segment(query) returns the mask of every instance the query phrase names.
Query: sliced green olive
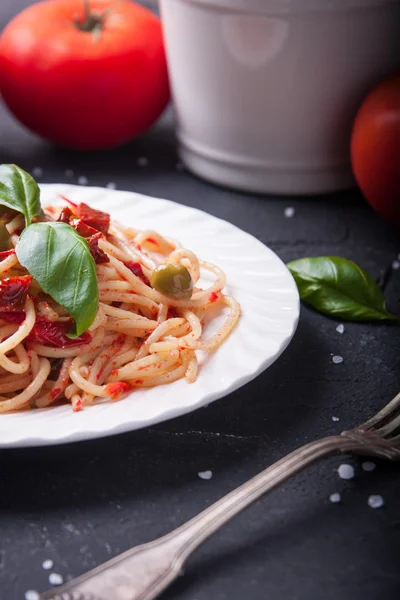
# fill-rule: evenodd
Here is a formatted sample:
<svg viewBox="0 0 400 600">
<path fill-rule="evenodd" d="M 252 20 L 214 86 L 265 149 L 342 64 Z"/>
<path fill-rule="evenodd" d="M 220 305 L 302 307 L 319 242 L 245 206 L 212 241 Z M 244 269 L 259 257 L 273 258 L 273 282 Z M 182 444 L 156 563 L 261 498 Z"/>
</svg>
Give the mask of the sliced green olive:
<svg viewBox="0 0 400 600">
<path fill-rule="evenodd" d="M 188 299 L 191 297 L 193 289 L 193 282 L 190 274 L 187 268 L 182 265 L 165 264 L 156 268 L 152 273 L 150 281 L 152 287 L 164 295 L 176 299 Z"/>
<path fill-rule="evenodd" d="M 10 249 L 12 246 L 11 238 L 6 227 L 3 223 L 0 222 L 0 252 L 2 252 Z"/>
</svg>

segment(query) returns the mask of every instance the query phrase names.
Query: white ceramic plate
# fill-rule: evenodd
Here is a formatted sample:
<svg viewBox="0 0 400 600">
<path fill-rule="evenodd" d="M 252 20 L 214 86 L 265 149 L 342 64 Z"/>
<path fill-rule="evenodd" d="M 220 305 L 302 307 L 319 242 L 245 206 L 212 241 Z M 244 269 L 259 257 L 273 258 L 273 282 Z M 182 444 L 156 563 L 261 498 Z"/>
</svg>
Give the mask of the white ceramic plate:
<svg viewBox="0 0 400 600">
<path fill-rule="evenodd" d="M 268 248 L 256 239 L 232 225 L 198 210 L 167 201 L 133 193 L 97 188 L 53 184 L 42 186 L 42 205 L 59 203 L 56 194 L 62 194 L 76 202 L 83 201 L 95 207 L 111 213 L 113 219 L 136 228 L 153 229 L 178 240 L 201 257 L 220 266 L 226 272 L 229 292 L 240 302 L 243 314 L 237 327 L 225 343 L 205 362 L 195 383 L 189 385 L 183 380 L 158 388 L 136 391 L 119 402 L 106 402 L 74 414 L 69 405 L 0 416 L 0 447 L 25 447 L 57 444 L 101 437 L 142 428 L 192 411 L 224 396 L 253 379 L 276 360 L 293 337 L 299 317 L 299 298 L 295 283 L 282 261 Z"/>
</svg>

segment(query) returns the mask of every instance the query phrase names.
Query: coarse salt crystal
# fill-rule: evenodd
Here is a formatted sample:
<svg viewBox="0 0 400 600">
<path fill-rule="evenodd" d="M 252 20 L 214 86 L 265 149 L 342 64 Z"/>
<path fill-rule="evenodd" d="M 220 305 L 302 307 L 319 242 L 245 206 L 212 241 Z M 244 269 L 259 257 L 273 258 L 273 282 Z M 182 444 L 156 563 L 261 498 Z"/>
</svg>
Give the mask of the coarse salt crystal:
<svg viewBox="0 0 400 600">
<path fill-rule="evenodd" d="M 376 466 L 376 464 L 370 461 L 366 461 L 362 463 L 362 469 L 367 472 L 371 472 L 375 470 Z"/>
<path fill-rule="evenodd" d="M 51 573 L 49 576 L 49 583 L 56 586 L 58 585 L 62 585 L 64 581 L 63 576 L 57 573 Z"/>
<path fill-rule="evenodd" d="M 335 364 L 339 364 L 343 362 L 343 357 L 339 355 L 334 355 L 332 358 L 332 362 Z"/>
<path fill-rule="evenodd" d="M 109 182 L 108 184 L 107 182 L 106 188 L 115 190 L 116 188 L 117 190 L 117 184 L 114 182 Z"/>
<path fill-rule="evenodd" d="M 42 564 L 42 568 L 45 570 L 49 570 L 53 568 L 54 564 L 54 561 L 50 559 L 45 559 Z"/>
<path fill-rule="evenodd" d="M 73 178 L 74 174 L 74 171 L 71 169 L 66 169 L 64 173 L 65 177 L 68 178 Z"/>
<path fill-rule="evenodd" d="M 341 494 L 339 493 L 334 493 L 330 495 L 330 502 L 335 503 L 340 503 L 341 501 Z"/>
<path fill-rule="evenodd" d="M 284 216 L 287 218 L 292 218 L 295 214 L 295 208 L 293 207 L 286 207 L 284 210 Z"/>
<path fill-rule="evenodd" d="M 81 185 L 87 185 L 88 183 L 88 178 L 85 176 L 80 176 L 78 179 L 78 184 Z"/>
<path fill-rule="evenodd" d="M 353 466 L 347 464 L 343 464 L 339 466 L 338 471 L 339 476 L 341 479 L 348 480 L 352 479 L 355 475 L 355 471 Z"/>
<path fill-rule="evenodd" d="M 32 175 L 35 177 L 42 177 L 43 173 L 43 169 L 40 167 L 34 167 L 32 170 Z"/>
<path fill-rule="evenodd" d="M 27 590 L 25 593 L 24 598 L 25 596 L 25 600 L 40 600 L 40 594 L 35 590 Z"/>
<path fill-rule="evenodd" d="M 332 421 L 337 422 L 339 421 L 339 417 L 333 416 L 332 417 Z"/>
<path fill-rule="evenodd" d="M 137 165 L 140 167 L 145 167 L 147 166 L 149 162 L 147 157 L 139 157 L 137 161 Z"/>
<path fill-rule="evenodd" d="M 199 472 L 198 473 L 198 477 L 201 479 L 205 480 L 209 480 L 212 478 L 212 474 L 213 475 L 211 470 L 205 470 L 207 471 Z"/>
<path fill-rule="evenodd" d="M 339 324 L 336 328 L 336 331 L 341 334 L 345 333 L 344 332 L 344 326 L 343 324 Z"/>
<path fill-rule="evenodd" d="M 368 499 L 368 506 L 374 509 L 380 508 L 384 506 L 384 500 L 382 496 L 380 495 L 370 495 Z"/>
<path fill-rule="evenodd" d="M 391 265 L 393 270 L 397 270 L 400 269 L 400 261 L 398 260 L 394 260 Z"/>
</svg>

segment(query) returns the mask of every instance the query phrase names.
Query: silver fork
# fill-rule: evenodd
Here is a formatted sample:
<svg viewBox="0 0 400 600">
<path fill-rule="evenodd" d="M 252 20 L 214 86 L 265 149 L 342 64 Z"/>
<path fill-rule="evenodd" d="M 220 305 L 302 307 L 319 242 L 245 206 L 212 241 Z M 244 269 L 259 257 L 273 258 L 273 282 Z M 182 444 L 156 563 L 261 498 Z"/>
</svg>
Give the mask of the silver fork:
<svg viewBox="0 0 400 600">
<path fill-rule="evenodd" d="M 346 453 L 372 456 L 393 461 L 400 460 L 400 392 L 385 408 L 364 424 L 337 436 L 332 436 L 312 442 L 293 452 L 230 493 L 182 526 L 157 540 L 131 549 L 57 589 L 41 594 L 41 600 L 153 600 L 177 577 L 190 554 L 203 542 L 232 518 L 259 498 L 283 482 L 309 465 L 326 456 Z"/>
</svg>

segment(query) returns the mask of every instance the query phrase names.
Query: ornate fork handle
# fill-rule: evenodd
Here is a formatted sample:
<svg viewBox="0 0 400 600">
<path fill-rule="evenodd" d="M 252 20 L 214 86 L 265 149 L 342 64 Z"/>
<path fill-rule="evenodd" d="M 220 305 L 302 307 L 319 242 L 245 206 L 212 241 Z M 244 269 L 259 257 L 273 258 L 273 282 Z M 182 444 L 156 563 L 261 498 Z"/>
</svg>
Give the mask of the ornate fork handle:
<svg viewBox="0 0 400 600">
<path fill-rule="evenodd" d="M 293 452 L 256 476 L 177 529 L 157 540 L 132 549 L 72 581 L 55 591 L 47 592 L 41 596 L 41 600 L 153 600 L 176 578 L 189 555 L 204 541 L 232 518 L 265 494 L 309 465 L 326 456 L 344 453 L 351 453 L 373 455 L 388 459 L 398 458 L 398 454 L 387 441 L 369 432 L 353 430 L 338 436 L 334 436 L 312 442 Z"/>
</svg>

